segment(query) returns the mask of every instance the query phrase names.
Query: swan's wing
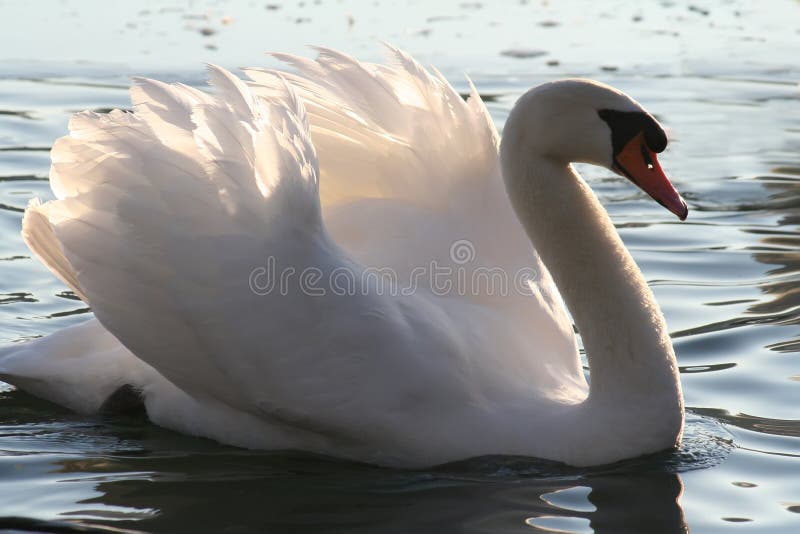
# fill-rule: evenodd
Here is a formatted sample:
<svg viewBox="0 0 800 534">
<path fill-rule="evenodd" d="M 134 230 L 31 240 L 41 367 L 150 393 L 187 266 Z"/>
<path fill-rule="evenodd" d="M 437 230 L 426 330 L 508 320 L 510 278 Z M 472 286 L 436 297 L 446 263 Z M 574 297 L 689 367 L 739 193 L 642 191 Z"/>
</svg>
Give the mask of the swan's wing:
<svg viewBox="0 0 800 534">
<path fill-rule="evenodd" d="M 288 54 L 273 54 L 296 69 L 296 73 L 281 73 L 297 88 L 309 114 L 312 136 L 320 156 L 322 200 L 325 205 L 360 198 L 391 198 L 441 208 L 443 204 L 452 204 L 452 189 L 482 185 L 496 174 L 498 137 L 493 123 L 475 88 L 471 86 L 471 96 L 466 102 L 438 72 L 431 73 L 403 51 L 388 46 L 391 62 L 387 65 L 360 62 L 340 52 L 320 47 L 316 61 Z M 269 70 L 252 68 L 245 69 L 257 94 L 271 95 L 280 88 L 280 80 Z"/>
<path fill-rule="evenodd" d="M 499 172 L 497 131 L 475 87 L 470 83 L 470 97 L 465 101 L 439 72 L 427 70 L 403 51 L 389 46 L 389 64 L 364 63 L 340 52 L 319 47 L 316 60 L 284 54 L 273 54 L 295 70 L 278 76 L 271 69 L 245 68 L 255 92 L 268 97 L 280 89 L 283 78 L 294 84 L 308 111 L 311 133 L 320 161 L 322 202 L 326 227 L 352 257 L 368 267 L 391 267 L 401 285 L 438 292 L 430 270 L 418 278 L 419 269 L 431 266 L 457 273 L 466 268 L 481 289 L 460 291 L 457 296 L 490 306 L 531 334 L 529 351 L 541 362 L 582 383 L 583 377 L 571 323 L 551 277 L 535 253 L 510 204 Z M 506 290 L 491 290 L 480 283 L 480 272 L 502 273 Z M 532 273 L 532 292 L 520 279 L 526 273 Z"/>
<path fill-rule="evenodd" d="M 285 79 L 295 86 L 308 111 L 311 133 L 320 161 L 322 203 L 326 226 L 338 243 L 363 265 L 392 268 L 405 282 L 417 268 L 435 263 L 445 268 L 453 267 L 451 250 L 455 242 L 467 242 L 475 251 L 473 266 L 509 269 L 510 273 L 533 261 L 531 247 L 511 209 L 498 170 L 498 134 L 474 85 L 466 102 L 437 71 L 429 72 L 405 52 L 389 46 L 389 64 L 362 63 L 338 51 L 321 48 L 315 60 L 284 54 L 273 54 L 296 70 L 291 73 L 252 68 L 246 70 L 255 93 L 268 97 L 280 92 Z M 429 280 L 419 280 L 427 288 Z"/>
<path fill-rule="evenodd" d="M 209 395 L 233 402 L 241 401 L 241 379 L 250 361 L 236 353 L 255 353 L 271 327 L 262 323 L 258 308 L 267 300 L 250 290 L 251 271 L 265 264 L 270 254 L 289 262 L 302 262 L 322 242 L 316 156 L 308 134 L 304 110 L 288 86 L 270 102 L 253 95 L 242 81 L 221 68 L 209 67 L 216 98 L 185 87 L 140 79 L 133 91 L 134 113 L 115 111 L 108 114 L 79 113 L 70 121 L 70 134 L 54 144 L 51 183 L 58 200 L 30 206 L 23 231 L 28 242 L 49 267 L 89 302 L 100 322 L 131 351 L 188 392 Z"/>
</svg>

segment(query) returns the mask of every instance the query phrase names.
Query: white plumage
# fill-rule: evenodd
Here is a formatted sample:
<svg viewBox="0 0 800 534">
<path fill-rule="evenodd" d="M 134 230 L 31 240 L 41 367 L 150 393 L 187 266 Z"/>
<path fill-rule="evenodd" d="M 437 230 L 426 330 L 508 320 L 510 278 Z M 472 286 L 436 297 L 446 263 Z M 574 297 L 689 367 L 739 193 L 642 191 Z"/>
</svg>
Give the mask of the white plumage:
<svg viewBox="0 0 800 534">
<path fill-rule="evenodd" d="M 131 90 L 134 112 L 78 113 L 70 123 L 70 133 L 53 146 L 50 182 L 58 200 L 29 205 L 23 224 L 24 240 L 45 265 L 94 309 L 95 318 L 40 340 L 0 350 L 0 376 L 22 388 L 82 412 L 96 411 L 114 390 L 127 383 L 140 390 L 150 419 L 166 427 L 244 447 L 306 450 L 387 465 L 420 466 L 489 453 L 528 454 L 585 465 L 632 455 L 630 450 L 577 443 L 576 429 L 590 417 L 580 410 L 588 393 L 572 329 L 560 296 L 512 209 L 499 171 L 498 135 L 475 89 L 466 103 L 438 72 L 430 73 L 403 52 L 390 48 L 390 65 L 367 64 L 323 48 L 316 60 L 276 54 L 296 70 L 292 73 L 247 68 L 248 83 L 219 67 L 208 67 L 213 95 L 182 85 L 138 78 Z M 450 250 L 457 241 L 472 246 L 468 267 L 536 273 L 528 291 L 452 290 L 443 296 L 426 276 L 414 278 L 415 269 L 435 264 L 455 271 L 465 266 Z M 354 294 L 312 294 L 297 285 L 301 271 L 315 268 L 324 281 L 345 270 L 356 283 Z M 269 262 L 299 274 L 283 293 L 254 291 L 251 277 Z M 364 272 L 369 268 L 391 268 L 399 285 L 414 280 L 416 291 L 404 291 Z M 671 444 L 633 444 L 636 454 Z"/>
</svg>

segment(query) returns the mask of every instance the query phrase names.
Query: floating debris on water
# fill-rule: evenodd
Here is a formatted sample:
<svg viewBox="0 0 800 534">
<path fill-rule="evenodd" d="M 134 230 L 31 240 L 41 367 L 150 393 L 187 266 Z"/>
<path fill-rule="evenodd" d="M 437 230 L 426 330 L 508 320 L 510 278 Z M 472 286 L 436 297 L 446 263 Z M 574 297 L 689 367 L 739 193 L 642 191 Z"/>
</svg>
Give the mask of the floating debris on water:
<svg viewBox="0 0 800 534">
<path fill-rule="evenodd" d="M 698 6 L 693 5 L 689 5 L 687 10 L 703 15 L 703 16 L 707 16 L 711 13 L 708 9 L 702 8 Z"/>
<path fill-rule="evenodd" d="M 514 58 L 521 59 L 526 59 L 544 56 L 549 53 L 543 50 L 537 49 L 514 48 L 501 51 L 501 55 Z"/>
<path fill-rule="evenodd" d="M 440 22 L 456 20 L 463 19 L 463 15 L 458 17 L 449 15 L 438 15 L 434 16 L 426 17 L 426 22 L 430 23 L 435 22 Z"/>
</svg>

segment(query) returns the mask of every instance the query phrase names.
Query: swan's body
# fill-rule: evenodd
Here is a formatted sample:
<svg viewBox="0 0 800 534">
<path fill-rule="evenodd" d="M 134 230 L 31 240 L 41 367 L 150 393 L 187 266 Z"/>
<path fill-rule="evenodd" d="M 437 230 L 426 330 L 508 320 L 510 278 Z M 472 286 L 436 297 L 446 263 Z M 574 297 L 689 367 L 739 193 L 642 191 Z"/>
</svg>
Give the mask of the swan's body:
<svg viewBox="0 0 800 534">
<path fill-rule="evenodd" d="M 141 79 L 133 89 L 134 113 L 78 114 L 70 125 L 71 134 L 54 145 L 51 183 L 58 200 L 29 206 L 22 231 L 28 245 L 49 268 L 94 308 L 96 318 L 40 340 L 0 350 L 0 376 L 28 391 L 83 412 L 97 411 L 123 385 L 139 390 L 150 419 L 166 427 L 244 447 L 306 450 L 385 465 L 422 466 L 487 454 L 529 455 L 579 465 L 600 464 L 667 448 L 681 439 L 682 400 L 674 355 L 658 305 L 595 196 L 569 165 L 572 160 L 612 165 L 612 141 L 604 119 L 588 125 L 589 106 L 629 113 L 645 113 L 631 98 L 587 80 L 559 82 L 528 92 L 509 117 L 499 158 L 496 132 L 476 92 L 466 104 L 439 75 L 433 76 L 395 49 L 396 66 L 368 65 L 326 50 L 317 62 L 284 56 L 300 73 L 283 77 L 252 69 L 250 87 L 222 69 L 210 69 L 216 97 L 182 86 Z M 458 269 L 497 268 L 508 275 L 508 291 L 458 287 Z M 584 378 L 572 328 L 556 284 L 581 330 L 591 369 L 591 389 Z M 415 269 L 432 266 L 454 273 L 449 291 Z M 269 277 L 294 269 L 285 286 L 269 288 Z M 392 268 L 397 285 L 385 284 L 372 268 Z M 354 285 L 336 293 L 329 282 L 340 274 Z M 570 153 L 561 136 L 584 129 Z M 451 247 L 468 242 L 467 263 Z M 317 278 L 300 286 L 301 273 L 309 267 Z M 537 273 L 521 285 L 514 274 Z"/>
</svg>

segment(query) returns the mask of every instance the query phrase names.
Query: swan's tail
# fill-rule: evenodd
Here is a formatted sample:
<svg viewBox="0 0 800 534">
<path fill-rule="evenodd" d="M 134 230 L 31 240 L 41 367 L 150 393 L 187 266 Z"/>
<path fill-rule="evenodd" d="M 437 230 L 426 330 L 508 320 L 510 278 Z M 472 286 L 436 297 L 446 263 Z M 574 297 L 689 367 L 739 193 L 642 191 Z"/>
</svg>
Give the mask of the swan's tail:
<svg viewBox="0 0 800 534">
<path fill-rule="evenodd" d="M 44 338 L 0 348 L 0 378 L 32 394 L 81 413 L 95 413 L 101 410 L 118 391 L 140 392 L 157 384 L 166 384 L 165 380 L 151 367 L 134 356 L 94 319 L 65 328 Z"/>
</svg>

